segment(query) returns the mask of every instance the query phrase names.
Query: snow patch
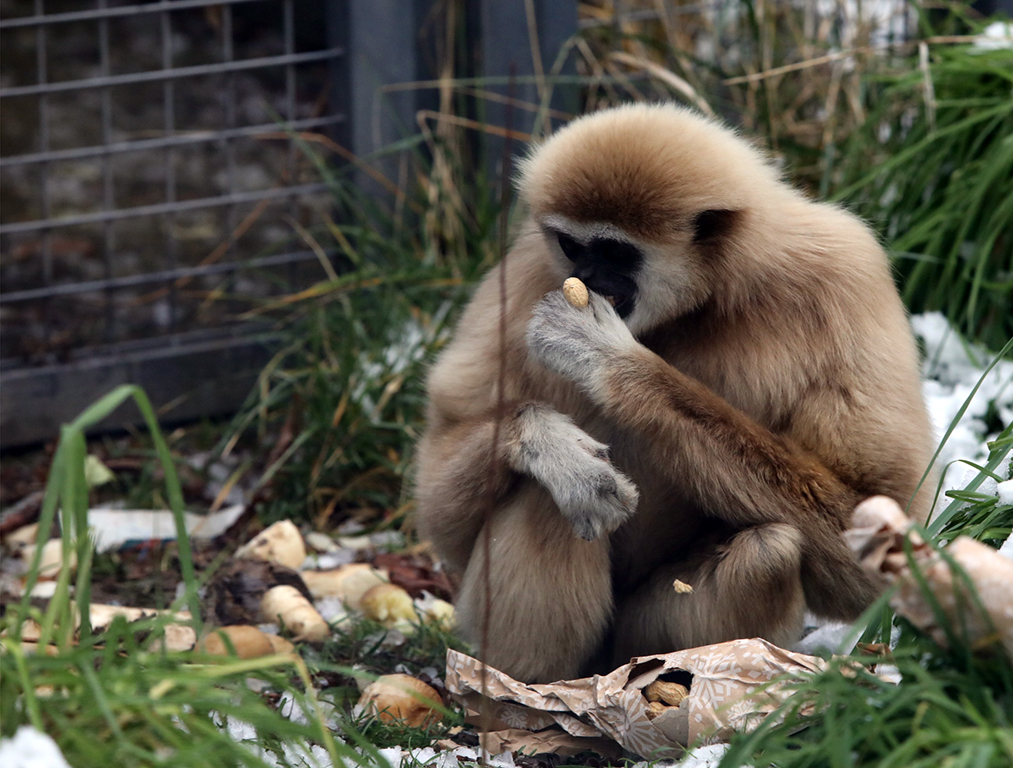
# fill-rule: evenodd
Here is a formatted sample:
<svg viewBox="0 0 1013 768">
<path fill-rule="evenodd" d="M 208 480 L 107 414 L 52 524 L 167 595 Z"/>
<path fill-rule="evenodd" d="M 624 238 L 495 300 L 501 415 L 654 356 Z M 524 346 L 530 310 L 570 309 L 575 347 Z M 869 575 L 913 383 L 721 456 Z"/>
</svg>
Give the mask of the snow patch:
<svg viewBox="0 0 1013 768">
<path fill-rule="evenodd" d="M 720 743 L 701 746 L 688 750 L 684 756 L 677 760 L 669 759 L 636 762 L 628 764 L 628 768 L 717 768 L 727 750 L 729 745 L 725 743 Z"/>
<path fill-rule="evenodd" d="M 1013 361 L 999 360 L 987 375 L 983 375 L 994 355 L 980 347 L 964 342 L 941 313 L 934 312 L 912 316 L 911 323 L 914 333 L 922 339 L 925 350 L 923 394 L 931 419 L 937 442 L 941 439 L 977 385 L 977 390 L 940 452 L 936 465 L 944 477 L 938 503 L 942 508 L 950 502 L 944 495 L 947 490 L 961 489 L 979 473 L 960 461 L 964 460 L 984 464 L 988 456 L 987 442 L 997 436 L 997 432 L 989 433 L 986 417 L 992 411 L 1004 426 L 1013 421 Z M 994 482 L 990 485 L 983 484 L 979 492 L 996 494 Z M 1008 464 L 1000 468 L 1005 478 L 1009 470 Z"/>
<path fill-rule="evenodd" d="M 985 27 L 980 34 L 974 38 L 973 49 L 980 52 L 1013 48 L 1013 23 L 998 21 L 992 23 Z"/>
<path fill-rule="evenodd" d="M 996 484 L 995 491 L 998 498 L 998 503 L 1002 505 L 1008 505 L 1013 506 L 1013 480 L 1007 480 Z"/>
<path fill-rule="evenodd" d="M 0 739 L 0 764 L 5 768 L 70 768 L 55 741 L 48 735 L 40 732 L 30 725 L 22 725 L 15 733 L 13 737 Z"/>
</svg>

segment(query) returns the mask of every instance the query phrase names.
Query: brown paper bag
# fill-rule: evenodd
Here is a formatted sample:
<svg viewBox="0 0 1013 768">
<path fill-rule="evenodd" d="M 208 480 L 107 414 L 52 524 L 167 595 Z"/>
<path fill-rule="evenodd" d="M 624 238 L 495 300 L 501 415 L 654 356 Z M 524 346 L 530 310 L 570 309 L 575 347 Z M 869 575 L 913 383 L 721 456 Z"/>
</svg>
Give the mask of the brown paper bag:
<svg viewBox="0 0 1013 768">
<path fill-rule="evenodd" d="M 586 739 L 610 738 L 627 750 L 647 759 L 681 753 L 684 746 L 701 741 L 708 743 L 725 740 L 735 730 L 750 730 L 787 698 L 786 683 L 825 669 L 824 660 L 784 650 L 761 639 L 745 639 L 671 653 L 636 658 L 607 675 L 547 684 L 523 684 L 492 668 L 486 668 L 486 695 L 482 695 L 482 665 L 478 660 L 455 651 L 448 652 L 446 688 L 463 702 L 470 715 L 492 717 L 496 729 L 512 728 L 538 732 L 555 726 L 571 736 Z M 642 688 L 664 675 L 678 677 L 689 689 L 689 695 L 679 705 L 650 720 Z"/>
</svg>

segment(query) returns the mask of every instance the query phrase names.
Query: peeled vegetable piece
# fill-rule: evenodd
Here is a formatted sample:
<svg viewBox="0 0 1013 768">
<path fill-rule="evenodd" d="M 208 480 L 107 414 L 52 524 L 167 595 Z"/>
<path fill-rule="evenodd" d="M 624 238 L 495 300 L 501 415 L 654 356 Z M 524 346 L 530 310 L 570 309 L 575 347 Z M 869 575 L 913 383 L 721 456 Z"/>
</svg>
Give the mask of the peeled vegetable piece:
<svg viewBox="0 0 1013 768">
<path fill-rule="evenodd" d="M 452 631 L 456 625 L 456 614 L 454 606 L 445 600 L 435 598 L 427 601 L 415 601 L 416 610 L 425 622 L 436 626 L 446 631 Z"/>
<path fill-rule="evenodd" d="M 278 654 L 285 654 L 294 653 L 295 647 L 290 641 L 278 635 L 270 634 L 266 634 L 267 637 L 272 647 L 273 653 Z"/>
<path fill-rule="evenodd" d="M 644 696 L 651 702 L 660 702 L 669 706 L 678 706 L 689 694 L 688 688 L 678 683 L 657 680 L 645 686 L 643 690 Z"/>
<path fill-rule="evenodd" d="M 363 612 L 367 617 L 391 627 L 398 625 L 409 625 L 420 621 L 412 599 L 402 587 L 392 584 L 382 584 L 372 588 L 362 597 L 361 606 Z"/>
<path fill-rule="evenodd" d="M 266 591 L 261 602 L 261 610 L 265 621 L 282 623 L 291 632 L 297 640 L 306 640 L 312 642 L 321 642 L 329 635 L 330 627 L 313 606 L 296 588 L 289 586 L 276 586 Z"/>
<path fill-rule="evenodd" d="M 269 561 L 299 570 L 306 558 L 306 548 L 301 534 L 296 526 L 289 520 L 284 520 L 270 526 L 236 552 L 236 558 L 249 558 Z"/>
<path fill-rule="evenodd" d="M 198 649 L 210 655 L 223 656 L 232 655 L 226 637 L 240 659 L 246 659 L 272 655 L 275 651 L 269 636 L 255 627 L 244 625 L 236 625 L 216 629 L 199 643 Z"/>
<path fill-rule="evenodd" d="M 42 552 L 39 569 L 39 580 L 44 581 L 57 579 L 62 568 L 62 555 L 63 543 L 62 539 L 55 538 L 47 541 L 41 546 Z M 20 556 L 26 565 L 30 567 L 38 545 L 33 543 L 23 545 L 20 549 Z M 69 563 L 72 570 L 76 568 L 77 560 L 76 550 L 70 553 Z"/>
<path fill-rule="evenodd" d="M 400 721 L 411 727 L 422 728 L 440 720 L 442 716 L 436 707 L 442 706 L 442 699 L 435 689 L 419 680 L 408 675 L 400 674 L 393 674 L 380 677 L 363 690 L 357 706 L 372 713 L 383 722 Z"/>
<path fill-rule="evenodd" d="M 338 597 L 350 608 L 354 610 L 360 609 L 363 595 L 371 588 L 388 582 L 387 572 L 378 570 L 365 563 L 352 563 L 335 569 L 323 571 L 301 571 L 300 575 L 314 598 L 329 597 Z"/>
</svg>

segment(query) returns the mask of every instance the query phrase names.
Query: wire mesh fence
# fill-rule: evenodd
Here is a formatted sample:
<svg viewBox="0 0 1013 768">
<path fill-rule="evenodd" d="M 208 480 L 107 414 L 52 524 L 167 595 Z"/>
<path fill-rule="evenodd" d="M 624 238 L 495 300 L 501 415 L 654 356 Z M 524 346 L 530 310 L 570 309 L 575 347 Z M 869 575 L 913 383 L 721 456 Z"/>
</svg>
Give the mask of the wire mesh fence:
<svg viewBox="0 0 1013 768">
<path fill-rule="evenodd" d="M 231 0 L 225 4 L 184 0 L 133 5 L 99 2 L 97 8 L 63 12 L 35 3 L 7 3 L 0 26 L 3 78 L 0 96 L 5 134 L 0 162 L 0 247 L 2 251 L 3 359 L 51 362 L 100 344 L 183 332 L 227 323 L 240 307 L 297 279 L 294 265 L 316 258 L 307 246 L 292 241 L 290 222 L 326 200 L 325 186 L 309 176 L 294 144 L 279 130 L 325 130 L 343 119 L 326 101 L 327 64 L 342 52 L 326 46 L 326 35 L 303 34 L 297 45 L 296 18 L 309 5 L 288 0 Z"/>
<path fill-rule="evenodd" d="M 267 296 L 294 289 L 323 274 L 312 247 L 298 238 L 299 225 L 329 205 L 327 190 L 298 148 L 292 132 L 335 130 L 346 118 L 331 96 L 334 67 L 344 53 L 327 29 L 324 0 L 160 0 L 143 4 L 98 0 L 84 9 L 81 2 L 4 0 L 0 5 L 0 305 L 4 329 L 0 340 L 6 411 L 27 405 L 11 398 L 17 391 L 30 399 L 47 367 L 92 364 L 101 356 L 123 362 L 132 356 L 235 346 L 248 336 L 236 318 Z M 4 417 L 3 441 L 6 445 L 36 435 L 23 411 L 17 421 Z M 47 392 L 69 383 L 65 376 L 47 379 Z M 18 388 L 28 380 L 35 382 L 29 394 Z M 183 374 L 162 368 L 160 376 Z"/>
</svg>

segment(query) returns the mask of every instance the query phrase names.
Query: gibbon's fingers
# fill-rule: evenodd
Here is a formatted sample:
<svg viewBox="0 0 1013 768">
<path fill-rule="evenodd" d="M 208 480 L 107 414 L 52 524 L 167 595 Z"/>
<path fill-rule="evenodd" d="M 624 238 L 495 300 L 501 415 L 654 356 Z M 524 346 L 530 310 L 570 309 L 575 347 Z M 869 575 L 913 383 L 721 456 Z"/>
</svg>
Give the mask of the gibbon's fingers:
<svg viewBox="0 0 1013 768">
<path fill-rule="evenodd" d="M 498 502 L 511 490 L 511 472 L 524 474 L 544 486 L 580 537 L 589 540 L 615 529 L 635 511 L 639 493 L 633 483 L 609 462 L 609 448 L 576 426 L 571 420 L 544 403 L 510 403 L 507 408 L 508 418 L 501 424 L 499 448 L 495 457 L 491 454 L 495 429 L 495 417 L 466 420 L 440 430 L 431 427 L 420 446 L 415 490 L 419 508 L 420 529 L 425 537 L 433 540 L 450 566 L 462 571 L 469 559 L 491 494 Z"/>
<path fill-rule="evenodd" d="M 639 494 L 634 484 L 609 462 L 607 447 L 589 436 L 568 418 L 547 406 L 533 404 L 520 409 L 514 423 L 516 437 L 508 444 L 509 462 L 514 469 L 532 477 L 548 490 L 559 509 L 582 539 L 591 540 L 614 530 L 635 511 Z"/>
<path fill-rule="evenodd" d="M 529 353 L 546 368 L 590 391 L 599 386 L 599 375 L 607 359 L 641 347 L 609 302 L 599 294 L 589 293 L 589 309 L 572 306 L 559 291 L 549 292 L 536 306 L 526 334 Z"/>
</svg>

